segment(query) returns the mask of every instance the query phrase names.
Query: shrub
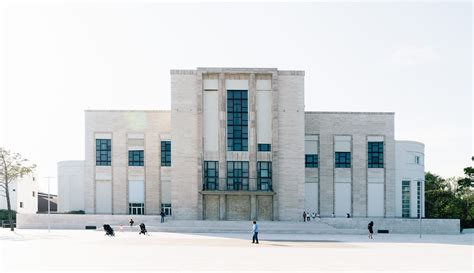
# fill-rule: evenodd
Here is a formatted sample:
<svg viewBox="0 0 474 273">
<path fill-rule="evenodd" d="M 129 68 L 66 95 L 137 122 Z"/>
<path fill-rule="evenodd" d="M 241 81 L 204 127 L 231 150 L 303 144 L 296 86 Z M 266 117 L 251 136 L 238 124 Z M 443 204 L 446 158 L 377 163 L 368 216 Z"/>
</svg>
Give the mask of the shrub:
<svg viewBox="0 0 474 273">
<path fill-rule="evenodd" d="M 0 209 L 0 221 L 3 220 L 8 220 L 8 210 L 2 209 Z M 13 215 L 12 215 L 13 217 L 14 222 L 16 219 L 16 211 L 12 210 Z"/>
<path fill-rule="evenodd" d="M 78 210 L 74 211 L 69 211 L 68 214 L 85 214 L 85 211 L 81 210 Z"/>
</svg>

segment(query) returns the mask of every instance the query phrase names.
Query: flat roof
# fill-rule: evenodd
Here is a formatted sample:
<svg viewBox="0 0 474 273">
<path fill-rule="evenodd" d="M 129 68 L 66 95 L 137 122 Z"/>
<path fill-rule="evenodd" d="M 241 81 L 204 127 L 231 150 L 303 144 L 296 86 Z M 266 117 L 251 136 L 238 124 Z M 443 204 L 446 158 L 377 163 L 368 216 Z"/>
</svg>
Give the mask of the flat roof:
<svg viewBox="0 0 474 273">
<path fill-rule="evenodd" d="M 352 114 L 371 115 L 393 115 L 396 113 L 394 112 L 351 112 L 343 111 L 339 112 L 335 111 L 305 111 L 305 114 Z"/>
</svg>

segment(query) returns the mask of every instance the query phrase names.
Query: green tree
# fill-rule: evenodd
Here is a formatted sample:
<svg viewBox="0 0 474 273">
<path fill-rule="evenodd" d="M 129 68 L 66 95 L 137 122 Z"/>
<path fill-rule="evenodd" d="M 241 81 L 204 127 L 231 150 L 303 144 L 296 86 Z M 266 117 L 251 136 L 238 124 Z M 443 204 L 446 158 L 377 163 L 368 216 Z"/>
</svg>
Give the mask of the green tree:
<svg viewBox="0 0 474 273">
<path fill-rule="evenodd" d="M 5 149 L 0 147 L 0 191 L 2 195 L 6 197 L 9 223 L 12 231 L 14 231 L 13 218 L 13 212 L 11 208 L 10 195 L 9 190 L 12 182 L 16 181 L 19 183 L 20 179 L 24 176 L 32 172 L 36 166 L 34 165 L 28 165 L 28 160 L 23 158 L 20 154 L 16 153 L 12 153 Z"/>
</svg>

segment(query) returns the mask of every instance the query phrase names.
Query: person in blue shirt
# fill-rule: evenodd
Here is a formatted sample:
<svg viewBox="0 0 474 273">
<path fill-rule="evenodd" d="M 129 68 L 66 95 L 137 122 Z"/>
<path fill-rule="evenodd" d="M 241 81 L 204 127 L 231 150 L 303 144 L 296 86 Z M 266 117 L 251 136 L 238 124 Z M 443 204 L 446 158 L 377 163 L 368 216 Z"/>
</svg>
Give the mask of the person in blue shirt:
<svg viewBox="0 0 474 273">
<path fill-rule="evenodd" d="M 253 221 L 253 225 L 252 229 L 253 235 L 252 239 L 252 243 L 259 244 L 258 237 L 259 228 L 257 223 L 255 222 L 257 221 Z"/>
</svg>

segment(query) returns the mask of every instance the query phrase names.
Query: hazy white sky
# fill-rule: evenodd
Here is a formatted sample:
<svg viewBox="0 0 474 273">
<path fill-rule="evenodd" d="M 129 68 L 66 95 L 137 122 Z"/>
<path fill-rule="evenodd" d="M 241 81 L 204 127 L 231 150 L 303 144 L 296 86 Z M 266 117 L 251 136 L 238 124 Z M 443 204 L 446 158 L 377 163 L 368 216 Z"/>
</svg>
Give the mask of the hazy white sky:
<svg viewBox="0 0 474 273">
<path fill-rule="evenodd" d="M 0 145 L 21 154 L 37 164 L 40 178 L 49 175 L 56 176 L 56 164 L 59 160 L 84 159 L 84 109 L 170 109 L 170 69 L 205 67 L 270 67 L 305 70 L 305 110 L 324 111 L 396 111 L 396 140 L 421 140 L 426 146 L 426 170 L 445 176 L 461 175 L 463 168 L 471 164 L 472 144 L 472 25 L 472 6 L 471 2 L 455 3 L 387 3 L 223 3 L 155 3 L 148 1 L 137 3 L 123 1 L 116 5 L 109 1 L 37 4 L 7 1 L 1 6 L 0 101 Z"/>
</svg>

